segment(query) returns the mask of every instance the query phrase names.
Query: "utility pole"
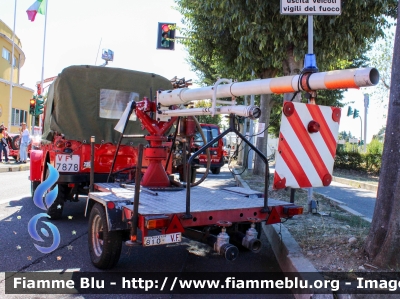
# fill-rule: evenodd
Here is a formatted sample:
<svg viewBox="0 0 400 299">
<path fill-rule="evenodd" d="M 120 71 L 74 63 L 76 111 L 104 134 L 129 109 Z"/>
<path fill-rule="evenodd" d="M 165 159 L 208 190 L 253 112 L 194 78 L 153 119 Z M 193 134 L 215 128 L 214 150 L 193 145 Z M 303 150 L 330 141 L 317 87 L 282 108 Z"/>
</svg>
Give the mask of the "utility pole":
<svg viewBox="0 0 400 299">
<path fill-rule="evenodd" d="M 364 94 L 364 149 L 364 153 L 366 153 L 366 149 L 367 127 L 367 116 L 369 104 L 369 94 Z"/>
</svg>

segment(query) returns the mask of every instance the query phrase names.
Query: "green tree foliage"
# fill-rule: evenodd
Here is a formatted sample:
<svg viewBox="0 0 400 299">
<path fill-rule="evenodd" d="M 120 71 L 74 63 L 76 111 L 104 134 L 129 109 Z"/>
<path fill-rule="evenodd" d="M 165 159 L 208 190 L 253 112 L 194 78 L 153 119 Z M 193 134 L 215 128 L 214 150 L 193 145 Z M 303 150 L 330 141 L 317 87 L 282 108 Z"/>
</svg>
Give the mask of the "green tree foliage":
<svg viewBox="0 0 400 299">
<path fill-rule="evenodd" d="M 375 44 L 372 50 L 367 53 L 367 55 L 370 60 L 370 64 L 378 69 L 380 73 L 380 82 L 371 94 L 371 99 L 379 102 L 386 108 L 388 100 L 391 81 L 391 72 L 393 56 L 394 38 L 394 32 L 387 30 L 386 38 L 380 38 Z"/>
<path fill-rule="evenodd" d="M 378 132 L 377 134 L 373 135 L 373 139 L 376 139 L 382 142 L 383 142 L 386 129 L 386 126 L 383 126 Z"/>
<path fill-rule="evenodd" d="M 307 51 L 307 16 L 286 16 L 280 14 L 280 0 L 269 1 L 257 0 L 252 1 L 224 0 L 219 1 L 209 0 L 176 0 L 178 8 L 183 15 L 186 28 L 184 35 L 189 38 L 184 40 L 190 55 L 189 59 L 195 69 L 203 73 L 205 84 L 214 82 L 217 77 L 232 77 L 239 80 L 248 79 L 253 71 L 261 78 L 265 69 L 281 71 L 290 52 L 296 61 L 301 60 Z M 377 38 L 384 35 L 384 29 L 388 24 L 385 15 L 395 17 L 398 0 L 379 1 L 350 0 L 343 2 L 341 16 L 314 16 L 314 48 L 320 69 L 325 70 L 348 66 L 355 58 L 359 58 Z"/>
<path fill-rule="evenodd" d="M 351 134 L 350 130 L 349 132 L 343 131 L 341 132 L 339 132 L 338 137 L 339 140 L 346 140 L 344 141 L 349 142 L 349 139 L 354 138 L 356 138 Z"/>
<path fill-rule="evenodd" d="M 218 77 L 233 78 L 241 81 L 250 79 L 253 71 L 258 78 L 271 78 L 277 75 L 287 75 L 300 73 L 303 58 L 307 51 L 308 44 L 307 16 L 286 16 L 280 14 L 280 0 L 271 1 L 259 0 L 223 0 L 219 1 L 209 0 L 176 0 L 179 10 L 184 17 L 183 22 L 187 28 L 182 32 L 187 38 L 182 42 L 187 46 L 190 56 L 189 61 L 195 71 L 202 74 L 203 82 L 208 85 L 212 84 Z M 377 38 L 384 36 L 384 30 L 389 24 L 384 16 L 395 17 L 398 0 L 379 0 L 375 1 L 351 0 L 342 2 L 342 14 L 338 16 L 314 16 L 314 51 L 317 55 L 318 68 L 323 71 L 348 67 L 353 63 L 362 61 L 362 55 Z M 274 104 L 269 95 L 263 95 L 260 107 L 262 112 L 260 122 L 268 124 L 271 110 Z M 266 138 L 258 138 L 257 146 L 265 154 L 267 142 Z M 263 163 L 258 163 L 256 158 L 254 172 L 260 174 L 256 168 Z M 336 102 L 337 98 L 330 97 L 330 101 Z"/>
</svg>

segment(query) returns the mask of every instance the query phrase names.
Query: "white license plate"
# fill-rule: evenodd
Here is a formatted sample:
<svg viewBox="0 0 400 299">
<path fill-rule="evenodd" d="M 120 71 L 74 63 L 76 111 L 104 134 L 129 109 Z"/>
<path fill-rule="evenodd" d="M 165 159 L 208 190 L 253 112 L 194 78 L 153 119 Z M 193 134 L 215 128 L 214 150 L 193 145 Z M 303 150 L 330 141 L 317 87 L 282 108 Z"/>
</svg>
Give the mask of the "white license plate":
<svg viewBox="0 0 400 299">
<path fill-rule="evenodd" d="M 57 154 L 56 157 L 55 164 L 55 168 L 56 168 L 58 172 L 79 172 L 80 168 L 80 156 L 78 155 L 65 155 Z"/>
<path fill-rule="evenodd" d="M 177 243 L 181 242 L 182 236 L 180 232 L 178 233 L 166 234 L 164 235 L 148 236 L 144 238 L 144 246 L 153 246 L 166 244 Z"/>
</svg>

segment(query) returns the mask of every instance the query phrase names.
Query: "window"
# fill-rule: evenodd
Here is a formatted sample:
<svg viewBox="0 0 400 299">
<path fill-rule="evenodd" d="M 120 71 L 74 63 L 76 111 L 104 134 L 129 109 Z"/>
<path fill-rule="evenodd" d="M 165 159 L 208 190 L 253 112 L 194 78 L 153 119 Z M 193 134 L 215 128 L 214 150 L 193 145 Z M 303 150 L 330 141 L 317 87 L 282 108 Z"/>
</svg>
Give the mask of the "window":
<svg viewBox="0 0 400 299">
<path fill-rule="evenodd" d="M 100 118 L 116 119 L 120 119 L 122 116 L 126 108 L 128 103 L 132 100 L 138 100 L 140 94 L 133 92 L 115 90 L 101 89 L 100 92 Z M 136 121 L 136 116 L 133 112 L 129 120 Z"/>
<path fill-rule="evenodd" d="M 13 56 L 13 67 L 16 68 L 18 67 L 18 61 L 15 56 L 14 58 Z"/>
<path fill-rule="evenodd" d="M 2 51 L 2 57 L 8 61 L 10 62 L 11 60 L 11 54 L 7 49 L 3 48 Z"/>
<path fill-rule="evenodd" d="M 23 122 L 27 122 L 27 120 L 28 112 L 23 110 L 12 108 L 12 116 L 11 125 L 16 126 L 21 126 L 19 125 Z"/>
</svg>

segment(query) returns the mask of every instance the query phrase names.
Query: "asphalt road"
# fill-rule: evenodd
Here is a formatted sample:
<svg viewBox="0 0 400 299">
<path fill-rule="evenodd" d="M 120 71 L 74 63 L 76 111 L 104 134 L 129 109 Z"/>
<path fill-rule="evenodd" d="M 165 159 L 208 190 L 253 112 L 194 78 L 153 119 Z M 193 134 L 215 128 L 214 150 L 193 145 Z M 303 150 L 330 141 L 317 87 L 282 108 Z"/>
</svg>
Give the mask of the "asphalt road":
<svg viewBox="0 0 400 299">
<path fill-rule="evenodd" d="M 32 239 L 28 232 L 28 223 L 33 216 L 44 211 L 35 206 L 30 195 L 30 183 L 27 178 L 30 171 L 0 173 L 1 186 L 0 217 L 0 272 L 40 271 L 63 272 L 68 271 L 95 272 L 104 272 L 92 266 L 88 250 L 87 233 L 88 219 L 84 217 L 85 197 L 81 197 L 78 203 L 67 202 L 65 206 L 62 219 L 57 221 L 51 221 L 58 229 L 61 236 L 61 242 L 57 249 L 47 254 L 43 254 L 35 248 L 35 244 L 43 246 L 49 246 L 53 239 L 51 235 L 47 237 L 41 233 L 44 242 L 39 242 Z M 280 272 L 279 266 L 265 236 L 262 233 L 263 250 L 257 254 L 242 250 L 237 260 L 233 262 L 228 261 L 211 250 L 209 246 L 184 238 L 182 243 L 166 246 L 158 246 L 146 248 L 140 247 L 128 247 L 123 245 L 121 257 L 113 272 L 218 272 Z M 204 297 L 204 295 L 182 295 L 178 294 L 160 295 L 56 295 L 61 298 L 191 298 Z M 225 167 L 218 176 L 211 174 L 207 180 L 211 187 L 222 184 L 228 186 L 234 186 L 234 180 Z M 55 295 L 0 295 L 1 298 L 54 298 Z M 206 295 L 211 298 L 248 298 L 248 295 Z M 4 273 L 0 273 L 0 294 L 4 294 L 5 283 L 4 278 Z M 274 295 L 270 298 L 293 298 L 293 295 Z M 264 298 L 266 295 L 251 295 L 252 298 Z M 38 231 L 47 226 L 43 225 L 36 227 Z"/>
<path fill-rule="evenodd" d="M 335 182 L 332 182 L 330 186 L 318 188 L 314 188 L 314 191 L 319 193 L 333 198 L 343 202 L 349 207 L 354 210 L 358 212 L 371 219 L 373 218 L 373 214 L 375 206 L 376 198 L 376 192 L 352 187 L 351 186 Z"/>
</svg>

